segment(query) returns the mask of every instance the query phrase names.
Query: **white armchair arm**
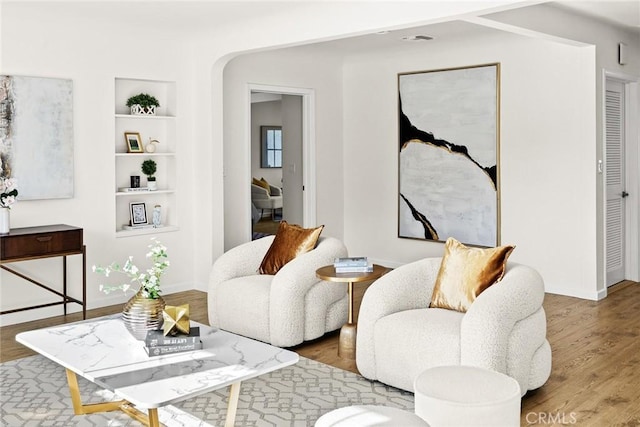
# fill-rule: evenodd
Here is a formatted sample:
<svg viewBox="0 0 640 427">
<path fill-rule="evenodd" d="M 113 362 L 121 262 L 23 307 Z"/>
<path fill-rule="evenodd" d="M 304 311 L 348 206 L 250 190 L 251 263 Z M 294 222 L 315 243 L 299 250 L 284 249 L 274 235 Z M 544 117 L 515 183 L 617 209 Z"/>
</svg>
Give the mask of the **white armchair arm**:
<svg viewBox="0 0 640 427">
<path fill-rule="evenodd" d="M 375 372 L 374 329 L 376 322 L 381 318 L 393 313 L 413 309 L 425 308 L 429 306 L 440 264 L 442 258 L 425 258 L 399 267 L 389 272 L 369 286 L 364 295 L 359 312 L 358 324 L 356 362 L 359 370 L 365 377 L 374 378 Z"/>
<path fill-rule="evenodd" d="M 530 267 L 513 263 L 508 263 L 506 272 L 502 280 L 485 290 L 473 303 L 463 318 L 461 326 L 461 363 L 485 368 L 507 373 L 507 356 L 511 336 L 518 323 L 529 318 L 537 326 L 532 328 L 529 337 L 524 337 L 520 350 L 530 352 L 528 360 L 545 339 L 546 321 L 542 307 L 544 296 L 544 284 L 540 274 Z M 538 330 L 539 337 L 532 336 Z M 531 347 L 527 351 L 524 347 Z"/>
<path fill-rule="evenodd" d="M 282 196 L 282 189 L 273 185 L 269 185 L 270 187 L 270 196 Z"/>
<path fill-rule="evenodd" d="M 254 275 L 258 274 L 258 270 L 261 262 L 274 239 L 276 236 L 266 236 L 266 237 L 242 244 L 231 249 L 220 256 L 214 263 L 210 275 L 208 293 L 209 321 L 211 326 L 218 326 L 217 311 L 215 307 L 216 302 L 215 297 L 218 284 L 234 278 Z"/>
<path fill-rule="evenodd" d="M 253 184 L 251 184 L 251 194 L 252 200 L 268 200 L 270 196 L 269 197 L 269 193 L 266 188 Z"/>
<path fill-rule="evenodd" d="M 347 249 L 340 240 L 330 237 L 321 237 L 315 249 L 299 256 L 282 267 L 274 277 L 271 288 L 270 309 L 270 328 L 272 337 L 284 337 L 288 339 L 281 341 L 273 340 L 272 344 L 278 346 L 291 346 L 304 340 L 304 315 L 305 297 L 308 291 L 316 284 L 321 281 L 315 273 L 318 268 L 328 265 L 333 264 L 334 258 L 347 256 Z"/>
</svg>

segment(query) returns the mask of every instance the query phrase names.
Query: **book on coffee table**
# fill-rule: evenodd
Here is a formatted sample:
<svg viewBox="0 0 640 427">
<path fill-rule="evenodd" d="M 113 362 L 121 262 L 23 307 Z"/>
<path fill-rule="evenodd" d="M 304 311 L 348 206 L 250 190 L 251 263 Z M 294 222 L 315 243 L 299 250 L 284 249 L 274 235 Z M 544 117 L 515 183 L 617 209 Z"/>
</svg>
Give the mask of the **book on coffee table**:
<svg viewBox="0 0 640 427">
<path fill-rule="evenodd" d="M 145 350 L 149 356 L 157 356 L 197 350 L 202 349 L 202 343 L 200 339 L 200 327 L 191 327 L 188 334 L 169 335 L 165 336 L 162 330 L 149 330 L 145 339 Z"/>
<path fill-rule="evenodd" d="M 177 353 L 181 353 L 190 351 L 201 350 L 203 346 L 202 342 L 198 340 L 197 342 L 189 344 L 167 345 L 161 345 L 150 347 L 145 347 L 146 352 L 150 357 L 157 356 L 172 354 Z"/>
<path fill-rule="evenodd" d="M 167 345 L 187 345 L 196 343 L 200 341 L 200 327 L 190 327 L 189 334 L 185 334 L 169 335 L 165 336 L 162 330 L 149 330 L 145 339 L 145 344 L 147 347 L 151 347 Z"/>
</svg>

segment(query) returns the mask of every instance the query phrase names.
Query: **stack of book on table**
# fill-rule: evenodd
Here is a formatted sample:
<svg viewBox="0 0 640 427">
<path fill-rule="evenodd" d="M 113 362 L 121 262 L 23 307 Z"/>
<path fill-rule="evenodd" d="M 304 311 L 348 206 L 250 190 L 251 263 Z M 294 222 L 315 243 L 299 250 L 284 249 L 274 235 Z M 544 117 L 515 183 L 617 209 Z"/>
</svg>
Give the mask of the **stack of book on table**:
<svg viewBox="0 0 640 427">
<path fill-rule="evenodd" d="M 373 264 L 368 261 L 367 257 L 345 257 L 343 258 L 335 258 L 334 262 L 334 266 L 336 273 L 356 273 L 373 272 Z"/>
<path fill-rule="evenodd" d="M 190 327 L 190 334 L 185 334 L 169 335 L 165 336 L 162 330 L 152 330 L 148 331 L 145 341 L 145 349 L 149 356 L 157 356 L 185 352 L 202 349 L 202 343 L 200 339 L 200 332 L 199 327 Z"/>
</svg>

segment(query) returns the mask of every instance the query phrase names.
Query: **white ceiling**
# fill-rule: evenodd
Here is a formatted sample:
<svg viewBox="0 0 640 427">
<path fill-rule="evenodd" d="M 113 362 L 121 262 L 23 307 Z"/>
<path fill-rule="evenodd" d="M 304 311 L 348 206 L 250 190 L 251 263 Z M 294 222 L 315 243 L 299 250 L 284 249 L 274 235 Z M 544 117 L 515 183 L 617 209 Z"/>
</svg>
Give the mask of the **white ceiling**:
<svg viewBox="0 0 640 427">
<path fill-rule="evenodd" d="M 583 14 L 598 18 L 617 25 L 628 27 L 640 30 L 640 0 L 627 0 L 621 1 L 611 0 L 589 1 L 582 1 L 575 0 L 571 1 L 561 1 L 556 3 L 564 8 L 573 10 Z"/>
<path fill-rule="evenodd" d="M 0 0 L 3 4 L 37 5 L 38 12 L 47 14 L 47 10 L 59 13 L 64 10 L 77 16 L 85 18 L 87 22 L 101 22 L 106 24 L 113 21 L 126 26 L 162 29 L 162 33 L 178 35 L 195 35 L 204 34 L 216 28 L 221 29 L 227 27 L 231 33 L 237 23 L 255 20 L 268 20 L 268 17 L 293 9 L 305 10 L 305 6 L 323 1 L 300 0 L 292 1 L 253 0 L 166 0 L 162 1 L 150 0 L 131 0 L 69 1 L 47 0 L 34 1 L 24 0 Z M 370 49 L 396 48 L 403 45 L 400 39 L 404 36 L 419 34 L 432 36 L 437 40 L 454 40 L 458 37 L 466 37 L 484 34 L 495 30 L 461 21 L 453 21 L 444 23 L 395 31 L 382 35 L 372 34 L 342 39 L 306 46 L 340 55 L 347 55 Z M 602 0 L 596 1 L 564 0 L 552 2 L 554 5 L 599 19 L 640 32 L 640 0 Z M 353 2 L 369 3 L 377 0 L 346 0 Z M 533 0 L 527 5 L 534 5 L 545 0 Z M 433 1 L 435 0 L 413 0 L 417 2 Z M 413 43 L 417 44 L 430 42 L 418 41 Z"/>
<path fill-rule="evenodd" d="M 306 6 L 314 3 L 319 4 L 327 0 L 298 0 L 294 1 L 252 0 L 101 0 L 93 1 L 77 0 L 0 0 L 0 4 L 27 4 L 36 5 L 40 10 L 48 8 L 58 11 L 62 8 L 91 20 L 106 22 L 111 20 L 134 26 L 153 27 L 172 32 L 205 32 L 215 27 L 230 26 L 239 22 L 259 18 L 266 19 L 285 10 L 299 9 L 304 10 Z M 551 3 L 619 25 L 640 29 L 640 0 L 600 0 L 596 1 L 562 0 Z M 380 0 L 347 0 L 346 3 L 372 3 Z M 522 2 L 524 6 L 544 2 L 546 0 L 533 0 L 529 2 Z M 419 4 L 436 0 L 412 0 Z M 522 1 L 514 0 L 514 4 Z"/>
</svg>

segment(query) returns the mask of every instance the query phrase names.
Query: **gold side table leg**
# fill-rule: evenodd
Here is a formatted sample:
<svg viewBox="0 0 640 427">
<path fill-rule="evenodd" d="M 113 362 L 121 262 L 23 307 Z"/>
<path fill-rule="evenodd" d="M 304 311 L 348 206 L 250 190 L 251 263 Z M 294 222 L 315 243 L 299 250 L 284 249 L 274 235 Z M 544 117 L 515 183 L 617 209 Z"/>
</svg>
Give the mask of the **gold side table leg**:
<svg viewBox="0 0 640 427">
<path fill-rule="evenodd" d="M 356 352 L 356 334 L 357 326 L 354 320 L 353 282 L 348 282 L 348 298 L 349 302 L 348 311 L 348 323 L 342 326 L 340 333 L 338 352 L 338 357 L 354 360 Z"/>
<path fill-rule="evenodd" d="M 239 397 L 240 392 L 241 382 L 233 383 L 230 387 L 228 404 L 227 415 L 225 423 L 225 427 L 234 427 Z"/>
</svg>

